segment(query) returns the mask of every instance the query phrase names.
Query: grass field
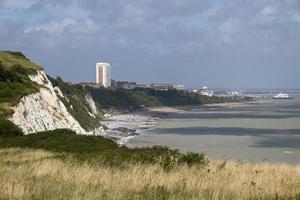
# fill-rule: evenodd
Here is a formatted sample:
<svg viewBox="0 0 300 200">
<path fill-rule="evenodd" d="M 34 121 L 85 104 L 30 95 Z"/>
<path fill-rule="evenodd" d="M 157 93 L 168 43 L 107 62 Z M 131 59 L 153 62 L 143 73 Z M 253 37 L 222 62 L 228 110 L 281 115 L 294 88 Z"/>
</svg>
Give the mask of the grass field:
<svg viewBox="0 0 300 200">
<path fill-rule="evenodd" d="M 80 136 L 69 130 L 64 129 L 33 134 L 25 136 L 19 135 L 19 131 L 14 128 L 11 134 L 0 134 L 0 199 L 139 199 L 244 199 L 300 199 L 300 165 L 296 165 L 240 162 L 234 161 L 209 161 L 201 154 L 191 153 L 185 154 L 163 147 L 129 149 L 125 147 L 120 147 L 111 141 L 99 136 Z"/>
<path fill-rule="evenodd" d="M 207 166 L 203 167 L 180 165 L 170 171 L 164 170 L 161 166 L 154 164 L 133 164 L 124 168 L 91 165 L 86 163 L 78 163 L 71 159 L 63 160 L 59 159 L 61 153 L 41 150 L 14 148 L 0 149 L 0 199 L 300 199 L 300 166 L 292 166 L 281 164 L 277 165 L 264 163 L 215 162 L 211 162 Z"/>
</svg>

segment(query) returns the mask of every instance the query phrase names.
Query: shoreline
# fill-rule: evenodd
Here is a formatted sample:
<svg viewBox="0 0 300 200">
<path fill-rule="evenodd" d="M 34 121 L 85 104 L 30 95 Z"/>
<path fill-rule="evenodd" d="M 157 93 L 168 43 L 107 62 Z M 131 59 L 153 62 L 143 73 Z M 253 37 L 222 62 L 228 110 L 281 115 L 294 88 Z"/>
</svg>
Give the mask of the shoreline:
<svg viewBox="0 0 300 200">
<path fill-rule="evenodd" d="M 116 114 L 106 118 L 105 120 L 101 122 L 103 124 L 107 126 L 109 130 L 105 130 L 104 136 L 105 136 L 116 141 L 118 145 L 124 145 L 132 138 L 136 136 L 140 135 L 144 133 L 144 131 L 151 129 L 160 119 L 157 115 L 145 110 L 146 111 L 137 111 L 125 113 Z"/>
<path fill-rule="evenodd" d="M 142 110 L 129 112 L 124 112 L 118 111 L 113 114 L 105 119 L 101 123 L 108 127 L 104 132 L 103 136 L 111 139 L 115 141 L 120 145 L 125 145 L 133 138 L 140 135 L 144 134 L 148 130 L 152 129 L 159 121 L 163 117 L 173 113 L 181 113 L 197 109 L 208 109 L 216 106 L 219 107 L 231 107 L 229 108 L 241 106 L 245 104 L 245 102 L 230 102 L 228 103 L 218 103 L 212 104 L 194 105 L 172 106 L 149 107 L 149 108 Z"/>
</svg>

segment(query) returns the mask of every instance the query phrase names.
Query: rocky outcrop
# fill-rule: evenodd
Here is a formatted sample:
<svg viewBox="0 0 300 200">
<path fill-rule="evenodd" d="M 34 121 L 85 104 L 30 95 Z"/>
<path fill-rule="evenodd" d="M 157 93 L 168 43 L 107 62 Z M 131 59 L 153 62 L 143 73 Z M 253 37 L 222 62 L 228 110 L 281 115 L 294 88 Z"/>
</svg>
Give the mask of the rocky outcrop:
<svg viewBox="0 0 300 200">
<path fill-rule="evenodd" d="M 90 113 L 90 115 L 95 117 L 96 114 L 97 116 L 98 112 L 98 111 L 95 103 L 92 97 L 90 96 L 92 95 L 87 94 L 85 97 L 85 99 L 90 107 L 92 111 L 92 113 Z"/>
<path fill-rule="evenodd" d="M 52 84 L 48 79 L 44 72 L 45 71 L 38 71 L 36 75 L 30 75 L 29 78 L 33 81 L 41 85 L 39 92 L 25 96 L 21 100 L 14 108 L 14 113 L 11 117 L 10 120 L 23 129 L 24 133 L 28 134 L 36 132 L 56 129 L 63 128 L 71 129 L 80 134 L 101 134 L 102 128 L 100 127 L 96 128 L 94 131 L 88 132 L 82 128 L 82 126 L 76 120 L 67 110 L 67 109 L 60 99 L 65 97 L 58 87 L 54 88 Z M 93 114 L 97 114 L 95 103 L 91 97 L 87 95 L 86 99 L 90 106 L 93 111 L 92 115 Z M 57 98 L 59 94 L 60 98 Z"/>
</svg>

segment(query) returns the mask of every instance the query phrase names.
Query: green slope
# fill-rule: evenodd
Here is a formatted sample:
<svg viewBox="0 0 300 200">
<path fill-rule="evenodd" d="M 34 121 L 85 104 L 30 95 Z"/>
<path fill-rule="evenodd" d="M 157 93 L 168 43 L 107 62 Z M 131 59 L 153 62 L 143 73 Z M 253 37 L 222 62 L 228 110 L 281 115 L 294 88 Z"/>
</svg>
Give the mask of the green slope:
<svg viewBox="0 0 300 200">
<path fill-rule="evenodd" d="M 205 96 L 190 92 L 184 91 L 175 90 L 161 91 L 148 88 L 137 88 L 132 90 L 118 89 L 114 90 L 105 88 L 88 88 L 88 89 L 95 101 L 101 105 L 104 108 L 129 109 L 129 110 L 133 109 L 138 108 L 143 105 L 151 107 L 156 106 L 170 106 L 189 105 L 193 105 L 215 103 L 220 103 L 237 101 L 236 99 L 219 97 L 214 96 L 212 97 Z"/>
<path fill-rule="evenodd" d="M 28 70 L 43 70 L 42 66 L 36 64 L 31 62 L 24 54 L 20 52 L 4 51 L 0 51 L 0 60 L 2 64 L 5 68 L 11 68 L 16 65 L 19 65 Z"/>
<path fill-rule="evenodd" d="M 31 81 L 28 77 L 29 74 L 34 74 L 38 70 L 42 70 L 42 67 L 33 63 L 21 53 L 19 52 L 0 51 L 0 115 L 9 116 L 12 112 L 11 107 L 18 103 L 22 97 L 27 95 L 38 91 L 40 87 L 36 83 Z"/>
</svg>

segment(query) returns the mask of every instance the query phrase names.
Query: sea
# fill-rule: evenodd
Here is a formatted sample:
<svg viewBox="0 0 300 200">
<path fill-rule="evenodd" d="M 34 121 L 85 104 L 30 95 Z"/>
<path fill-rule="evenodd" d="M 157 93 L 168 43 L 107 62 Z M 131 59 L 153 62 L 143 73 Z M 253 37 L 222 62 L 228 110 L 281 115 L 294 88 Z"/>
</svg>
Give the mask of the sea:
<svg viewBox="0 0 300 200">
<path fill-rule="evenodd" d="M 141 147 L 159 145 L 168 146 L 173 149 L 178 149 L 182 152 L 197 152 L 207 154 L 209 159 L 222 160 L 259 161 L 277 163 L 289 163 L 300 164 L 300 99 L 298 95 L 296 98 L 291 100 L 276 100 L 268 98 L 260 98 L 253 101 L 223 106 L 219 105 L 186 107 L 182 112 L 174 113 L 170 113 L 162 117 L 156 125 L 142 134 L 133 138 L 129 141 L 128 145 L 132 147 Z"/>
</svg>

